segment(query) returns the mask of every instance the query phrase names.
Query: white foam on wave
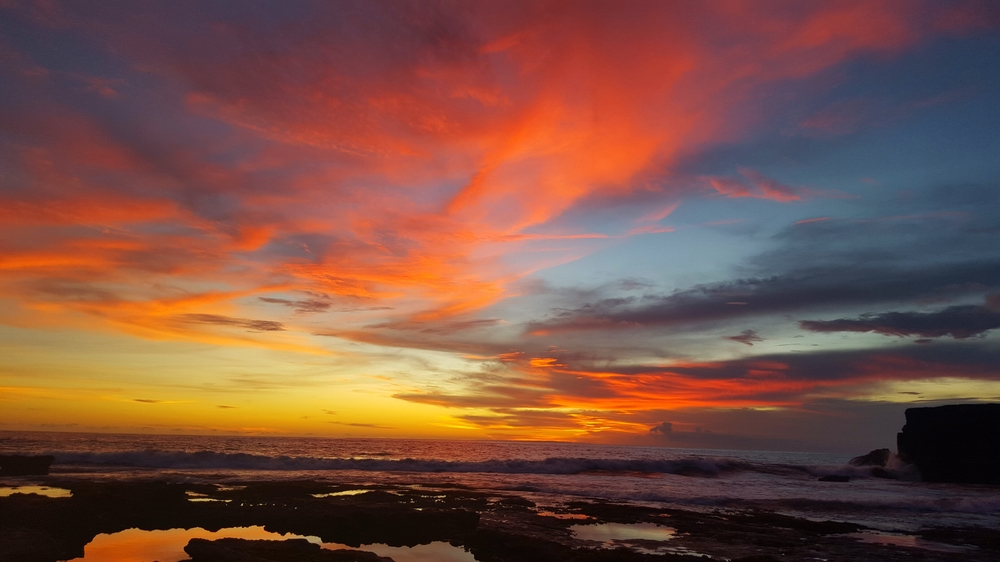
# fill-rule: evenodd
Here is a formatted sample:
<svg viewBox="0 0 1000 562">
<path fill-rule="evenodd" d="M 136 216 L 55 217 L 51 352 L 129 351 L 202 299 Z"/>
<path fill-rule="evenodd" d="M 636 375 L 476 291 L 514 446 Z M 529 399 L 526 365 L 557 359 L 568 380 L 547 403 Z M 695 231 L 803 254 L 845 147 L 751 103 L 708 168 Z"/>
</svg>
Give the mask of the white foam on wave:
<svg viewBox="0 0 1000 562">
<path fill-rule="evenodd" d="M 710 477 L 729 472 L 752 468 L 750 464 L 727 459 L 687 458 L 668 460 L 644 459 L 573 458 L 555 457 L 542 460 L 523 460 L 454 461 L 421 459 L 328 458 L 257 455 L 242 453 L 194 452 L 145 450 L 117 452 L 54 452 L 55 464 L 118 467 L 186 469 L 285 470 L 339 470 L 405 472 L 473 472 L 519 474 L 644 473 L 658 473 Z"/>
</svg>

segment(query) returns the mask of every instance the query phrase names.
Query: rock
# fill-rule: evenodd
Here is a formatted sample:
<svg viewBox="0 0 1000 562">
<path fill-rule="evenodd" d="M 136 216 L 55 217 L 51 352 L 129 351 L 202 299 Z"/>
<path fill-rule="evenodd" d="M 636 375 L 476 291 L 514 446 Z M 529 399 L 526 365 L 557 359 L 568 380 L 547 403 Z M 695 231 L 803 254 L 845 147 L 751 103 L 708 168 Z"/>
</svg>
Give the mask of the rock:
<svg viewBox="0 0 1000 562">
<path fill-rule="evenodd" d="M 9 521 L 3 520 L 4 525 L 0 527 L 0 562 L 49 562 L 57 560 L 67 560 L 76 557 L 76 553 L 83 557 L 84 552 L 82 547 L 78 552 L 66 548 L 61 536 L 39 530 L 15 526 L 8 526 Z"/>
<path fill-rule="evenodd" d="M 1000 484 L 1000 404 L 970 404 L 906 409 L 906 423 L 897 437 L 898 455 L 902 461 L 914 464 L 925 481 L 938 482 Z"/>
<path fill-rule="evenodd" d="M 891 471 L 881 467 L 873 467 L 871 470 L 871 474 L 873 477 L 887 479 L 897 479 L 899 478 L 897 474 Z"/>
<path fill-rule="evenodd" d="M 850 482 L 850 476 L 834 475 L 821 476 L 823 477 L 818 478 L 819 481 L 828 482 Z"/>
<path fill-rule="evenodd" d="M 849 462 L 850 465 L 861 467 L 864 466 L 870 466 L 885 467 L 890 457 L 891 451 L 886 448 L 881 449 L 876 449 L 865 455 L 852 458 Z"/>
<path fill-rule="evenodd" d="M 38 456 L 8 455 L 0 455 L 0 475 L 5 476 L 46 475 L 49 473 L 49 467 L 55 459 L 52 455 Z"/>
<path fill-rule="evenodd" d="M 381 557 L 372 552 L 346 549 L 330 550 L 322 549 L 319 545 L 303 539 L 273 540 L 254 540 L 231 538 L 218 539 L 213 541 L 195 538 L 190 540 L 184 550 L 191 558 L 191 562 L 393 562 L 391 558 Z"/>
</svg>

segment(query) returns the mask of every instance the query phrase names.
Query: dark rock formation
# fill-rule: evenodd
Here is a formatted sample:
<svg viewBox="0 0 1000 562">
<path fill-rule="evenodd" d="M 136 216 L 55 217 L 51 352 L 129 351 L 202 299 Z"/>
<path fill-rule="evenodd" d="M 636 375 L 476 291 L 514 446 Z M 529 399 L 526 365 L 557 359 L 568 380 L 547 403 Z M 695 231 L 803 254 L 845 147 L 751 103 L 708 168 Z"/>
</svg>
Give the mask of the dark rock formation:
<svg viewBox="0 0 1000 562">
<path fill-rule="evenodd" d="M 885 468 L 891 456 L 891 451 L 886 448 L 874 450 L 865 455 L 858 456 L 851 459 L 848 464 L 858 467 L 871 467 L 871 475 L 878 478 L 897 479 L 898 475 L 894 472 Z"/>
<path fill-rule="evenodd" d="M 975 404 L 906 409 L 906 424 L 897 437 L 898 455 L 902 461 L 914 464 L 925 481 L 938 482 L 1000 484 L 1000 404 Z"/>
<path fill-rule="evenodd" d="M 885 467 L 889 459 L 891 453 L 889 449 L 885 448 L 881 449 L 876 449 L 865 455 L 852 458 L 849 462 L 850 465 L 859 467 L 868 466 Z"/>
<path fill-rule="evenodd" d="M 850 482 L 850 476 L 836 475 L 828 475 L 824 476 L 818 478 L 818 481 L 827 482 Z"/>
<path fill-rule="evenodd" d="M 50 465 L 54 462 L 54 457 L 49 455 L 43 456 L 0 455 L 0 476 L 48 475 Z"/>
<path fill-rule="evenodd" d="M 318 545 L 303 539 L 275 540 L 254 540 L 227 538 L 212 541 L 198 538 L 191 540 L 184 549 L 191 558 L 191 562 L 393 562 L 391 558 L 381 557 L 372 552 L 346 549 L 330 550 L 323 549 Z"/>
</svg>

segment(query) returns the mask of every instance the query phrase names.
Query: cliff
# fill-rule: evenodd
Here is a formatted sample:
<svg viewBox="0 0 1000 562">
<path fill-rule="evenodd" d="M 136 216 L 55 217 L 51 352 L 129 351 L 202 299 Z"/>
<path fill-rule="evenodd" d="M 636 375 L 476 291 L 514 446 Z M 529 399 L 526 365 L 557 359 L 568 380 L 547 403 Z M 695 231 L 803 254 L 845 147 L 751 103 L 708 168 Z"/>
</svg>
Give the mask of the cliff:
<svg viewBox="0 0 1000 562">
<path fill-rule="evenodd" d="M 906 409 L 905 413 L 906 423 L 897 437 L 898 455 L 902 461 L 915 464 L 925 481 L 938 482 L 1000 484 L 1000 404 L 969 404 Z"/>
</svg>

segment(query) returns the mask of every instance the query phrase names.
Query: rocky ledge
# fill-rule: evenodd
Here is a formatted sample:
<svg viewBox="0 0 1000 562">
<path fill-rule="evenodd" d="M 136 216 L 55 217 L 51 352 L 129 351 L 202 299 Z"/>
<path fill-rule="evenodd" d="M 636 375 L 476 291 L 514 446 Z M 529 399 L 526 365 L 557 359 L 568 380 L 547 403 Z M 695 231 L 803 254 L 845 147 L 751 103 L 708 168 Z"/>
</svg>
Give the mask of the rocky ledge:
<svg viewBox="0 0 1000 562">
<path fill-rule="evenodd" d="M 48 475 L 49 469 L 56 458 L 50 455 L 38 456 L 8 455 L 0 455 L 0 476 Z"/>
</svg>

